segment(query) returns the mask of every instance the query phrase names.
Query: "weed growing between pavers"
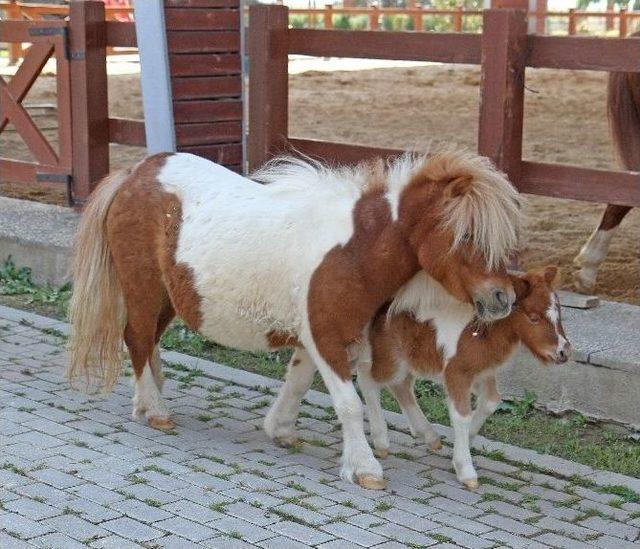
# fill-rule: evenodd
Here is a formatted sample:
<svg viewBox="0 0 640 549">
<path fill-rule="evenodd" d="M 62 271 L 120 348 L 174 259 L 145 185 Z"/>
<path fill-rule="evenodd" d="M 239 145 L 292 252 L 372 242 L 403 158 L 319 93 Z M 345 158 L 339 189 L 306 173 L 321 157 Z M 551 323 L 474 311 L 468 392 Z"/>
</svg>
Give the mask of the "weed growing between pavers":
<svg viewBox="0 0 640 549">
<path fill-rule="evenodd" d="M 592 424 L 579 414 L 560 418 L 554 417 L 535 408 L 535 395 L 529 393 L 519 401 L 503 403 L 498 411 L 486 422 L 483 433 L 487 438 L 575 461 L 600 469 L 605 469 L 640 478 L 640 444 L 606 427 Z M 164 348 L 203 358 L 277 379 L 283 379 L 290 352 L 285 350 L 272 353 L 252 353 L 233 350 L 211 343 L 198 334 L 189 330 L 180 322 L 174 322 L 163 335 L 162 344 Z M 28 269 L 17 268 L 10 260 L 0 268 L 0 302 L 6 305 L 25 309 L 64 320 L 71 291 L 69 286 L 58 288 L 37 285 L 32 282 Z M 449 425 L 448 413 L 442 390 L 439 386 L 421 380 L 415 385 L 419 403 L 432 422 Z M 198 385 L 197 380 L 203 373 L 180 364 L 176 369 L 165 368 L 165 377 L 179 380 L 183 389 Z M 381 394 L 384 408 L 398 412 L 400 407 L 386 390 Z M 67 339 L 64 333 L 50 328 L 37 328 L 40 332 L 63 340 Z M 321 421 L 336 422 L 336 417 L 332 408 L 328 408 Z M 313 388 L 324 391 L 324 386 L 317 376 Z M 272 388 L 254 388 L 268 395 L 274 395 Z M 504 456 L 488 454 L 489 458 L 504 461 Z M 214 394 L 221 390 L 216 386 L 209 389 Z M 15 394 L 24 397 L 25 392 Z M 124 371 L 131 375 L 130 368 Z M 309 416 L 303 412 L 300 417 Z M 333 429 L 339 430 L 337 423 Z"/>
</svg>

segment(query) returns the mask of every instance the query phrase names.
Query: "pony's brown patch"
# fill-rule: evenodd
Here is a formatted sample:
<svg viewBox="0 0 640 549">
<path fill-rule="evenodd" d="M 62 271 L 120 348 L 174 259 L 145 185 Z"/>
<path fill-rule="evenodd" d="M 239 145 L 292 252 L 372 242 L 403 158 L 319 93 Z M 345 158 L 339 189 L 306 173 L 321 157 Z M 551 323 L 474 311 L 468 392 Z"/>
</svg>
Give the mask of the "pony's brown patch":
<svg viewBox="0 0 640 549">
<path fill-rule="evenodd" d="M 373 187 L 373 191 L 363 194 L 356 204 L 353 214 L 354 232 L 350 240 L 343 246 L 337 246 L 328 252 L 311 278 L 308 297 L 308 312 L 312 335 L 320 353 L 338 375 L 346 381 L 351 375 L 346 348 L 361 338 L 363 328 L 379 307 L 395 293 L 418 269 L 417 261 L 397 225 L 392 222 L 390 205 L 384 196 L 383 189 Z"/>
<path fill-rule="evenodd" d="M 173 194 L 164 192 L 157 179 L 160 171 L 170 154 L 154 155 L 138 166 L 123 184 L 112 202 L 106 221 L 106 233 L 127 310 L 127 326 L 124 333 L 136 374 L 140 374 L 162 332 L 176 313 L 193 329 L 197 330 L 201 323 L 200 298 L 195 289 L 193 273 L 190 267 L 176 262 L 176 251 L 182 218 L 180 201 Z"/>
<path fill-rule="evenodd" d="M 276 330 L 270 330 L 265 336 L 268 342 L 269 347 L 274 349 L 286 347 L 301 347 L 300 343 L 296 336 L 290 333 Z M 298 362 L 294 361 L 294 365 L 300 362 L 296 359 Z"/>
<path fill-rule="evenodd" d="M 185 264 L 176 262 L 176 256 L 178 241 L 182 219 L 182 205 L 175 195 L 169 193 L 161 192 L 161 198 L 164 214 L 164 231 L 165 243 L 160 253 L 164 252 L 164 262 L 163 269 L 168 291 L 175 308 L 180 316 L 191 329 L 198 330 L 202 322 L 201 303 L 201 297 L 195 290 L 195 282 L 192 268 Z"/>
</svg>

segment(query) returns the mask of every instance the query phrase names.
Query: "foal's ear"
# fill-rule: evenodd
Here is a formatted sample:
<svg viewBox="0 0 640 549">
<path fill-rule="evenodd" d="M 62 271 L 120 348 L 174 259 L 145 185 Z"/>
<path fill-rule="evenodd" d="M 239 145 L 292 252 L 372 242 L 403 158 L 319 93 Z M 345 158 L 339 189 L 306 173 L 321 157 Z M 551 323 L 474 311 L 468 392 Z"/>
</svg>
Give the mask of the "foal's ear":
<svg viewBox="0 0 640 549">
<path fill-rule="evenodd" d="M 446 188 L 445 192 L 448 198 L 455 198 L 466 195 L 473 183 L 473 175 L 468 173 L 455 176 L 453 177 L 446 182 Z"/>
<path fill-rule="evenodd" d="M 509 274 L 509 278 L 511 279 L 516 297 L 516 301 L 523 299 L 529 295 L 530 289 L 530 285 L 529 281 L 522 277 L 514 274 Z"/>
<path fill-rule="evenodd" d="M 561 274 L 559 269 L 555 266 L 548 266 L 544 268 L 543 275 L 546 282 L 552 290 L 556 290 L 560 286 L 561 282 Z"/>
</svg>

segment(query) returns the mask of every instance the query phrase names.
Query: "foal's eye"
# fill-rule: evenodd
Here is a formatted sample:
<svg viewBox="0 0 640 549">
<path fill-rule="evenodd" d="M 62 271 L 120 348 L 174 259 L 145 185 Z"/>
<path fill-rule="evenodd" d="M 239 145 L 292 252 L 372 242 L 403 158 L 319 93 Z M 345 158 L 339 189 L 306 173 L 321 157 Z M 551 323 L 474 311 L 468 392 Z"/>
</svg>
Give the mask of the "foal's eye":
<svg viewBox="0 0 640 549">
<path fill-rule="evenodd" d="M 472 234 L 469 232 L 465 232 L 463 235 L 461 240 L 464 242 L 470 242 L 472 239 Z"/>
<path fill-rule="evenodd" d="M 535 313 L 532 313 L 528 315 L 528 317 L 531 322 L 535 324 L 539 323 L 540 319 L 541 319 L 540 315 L 539 315 Z"/>
</svg>

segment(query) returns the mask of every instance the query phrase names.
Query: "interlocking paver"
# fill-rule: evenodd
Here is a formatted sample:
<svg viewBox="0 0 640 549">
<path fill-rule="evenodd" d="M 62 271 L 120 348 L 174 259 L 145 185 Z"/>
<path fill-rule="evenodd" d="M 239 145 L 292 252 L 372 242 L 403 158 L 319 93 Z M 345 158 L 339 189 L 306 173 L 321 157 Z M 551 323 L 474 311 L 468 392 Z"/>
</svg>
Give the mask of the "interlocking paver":
<svg viewBox="0 0 640 549">
<path fill-rule="evenodd" d="M 9 324 L 3 334 L 12 342 L 0 340 L 0 428 L 0 547 L 80 547 L 124 549 L 144 546 L 189 549 L 196 547 L 294 549 L 312 546 L 327 549 L 396 549 L 407 545 L 437 547 L 585 547 L 620 548 L 637 546 L 640 533 L 639 504 L 629 503 L 610 505 L 616 496 L 602 487 L 607 484 L 625 484 L 625 478 L 595 471 L 588 478 L 599 480 L 596 488 L 584 488 L 568 477 L 589 472 L 587 467 L 540 455 L 538 466 L 552 467 L 555 477 L 484 456 L 474 458 L 483 485 L 474 493 L 460 486 L 451 467 L 451 448 L 446 446 L 438 453 L 429 453 L 404 430 L 389 430 L 393 454 L 383 462 L 389 485 L 385 493 L 370 492 L 339 479 L 340 432 L 335 421 L 325 419 L 330 402 L 326 396 L 310 392 L 297 429 L 308 442 L 296 451 L 279 448 L 268 441 L 260 427 L 279 383 L 251 373 L 210 364 L 199 359 L 168 353 L 172 361 L 203 370 L 191 387 L 167 378 L 164 394 L 177 425 L 176 433 L 165 433 L 131 420 L 131 388 L 124 378 L 109 398 L 97 399 L 69 390 L 62 374 L 64 364 L 63 341 L 42 333 L 38 326 L 51 326 L 51 321 L 27 314 L 33 326 L 17 324 L 23 314 L 0 306 L 0 322 Z M 514 447 L 510 455 L 531 457 Z"/>
<path fill-rule="evenodd" d="M 105 522 L 102 526 L 108 530 L 124 538 L 137 542 L 144 542 L 152 540 L 162 536 L 163 532 L 160 530 L 128 517 L 124 517 Z"/>
</svg>

